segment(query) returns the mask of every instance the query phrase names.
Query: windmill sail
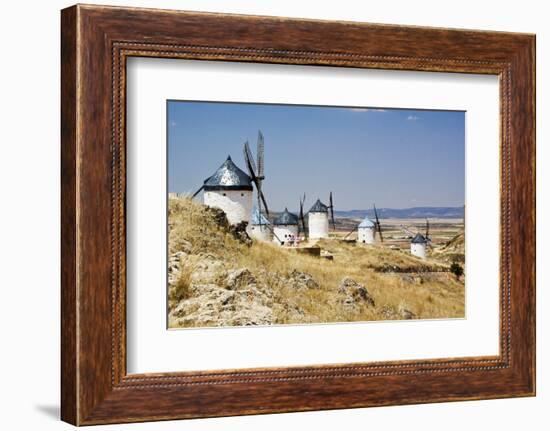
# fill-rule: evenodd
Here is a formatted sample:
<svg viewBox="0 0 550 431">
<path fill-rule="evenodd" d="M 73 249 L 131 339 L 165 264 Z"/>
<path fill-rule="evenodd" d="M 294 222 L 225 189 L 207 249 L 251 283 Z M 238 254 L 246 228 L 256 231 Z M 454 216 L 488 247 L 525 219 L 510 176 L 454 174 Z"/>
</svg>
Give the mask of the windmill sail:
<svg viewBox="0 0 550 431">
<path fill-rule="evenodd" d="M 269 211 L 266 198 L 265 197 L 262 190 L 262 182 L 265 178 L 264 173 L 264 139 L 261 131 L 259 131 L 257 145 L 257 160 L 258 164 L 256 165 L 253 155 L 247 140 L 243 146 L 243 153 L 246 165 L 250 176 L 256 187 L 258 206 L 261 213 L 262 205 L 267 216 L 269 216 Z"/>
<path fill-rule="evenodd" d="M 346 239 L 352 234 L 357 231 L 358 225 L 356 225 L 356 226 L 344 236 L 344 240 Z"/>
<path fill-rule="evenodd" d="M 401 230 L 405 233 L 411 237 L 413 237 L 415 236 L 415 232 L 411 231 L 407 226 L 401 225 L 400 226 Z"/>
<path fill-rule="evenodd" d="M 429 221 L 430 220 L 426 219 L 426 228 L 425 237 L 427 246 L 432 247 L 431 242 L 431 240 L 429 236 Z"/>
<path fill-rule="evenodd" d="M 260 180 L 264 180 L 264 139 L 263 135 L 260 130 L 259 132 L 258 130 L 257 149 L 257 156 L 258 168 L 257 175 Z"/>
<path fill-rule="evenodd" d="M 331 221 L 333 229 L 334 230 L 336 229 L 335 226 L 334 212 L 333 197 L 332 190 L 329 195 L 329 206 L 331 217 Z"/>
<path fill-rule="evenodd" d="M 306 227 L 305 218 L 303 208 L 305 203 L 306 197 L 305 192 L 302 199 L 302 196 L 300 199 L 300 213 L 299 215 L 305 239 L 307 240 L 308 239 L 308 235 Z"/>
<path fill-rule="evenodd" d="M 244 156 L 246 165 L 253 180 L 258 177 L 257 176 L 257 170 L 252 153 L 250 149 L 248 141 L 247 140 L 244 144 L 243 151 Z"/>
<path fill-rule="evenodd" d="M 376 232 L 378 232 L 379 238 L 381 242 L 383 242 L 383 238 L 382 233 L 381 226 L 376 208 L 375 204 L 373 204 L 373 206 L 376 222 Z"/>
<path fill-rule="evenodd" d="M 196 197 L 203 189 L 204 185 L 200 187 L 192 196 L 192 198 Z"/>
<path fill-rule="evenodd" d="M 429 222 L 427 218 L 426 221 L 426 232 L 425 236 L 428 241 L 429 239 Z"/>
</svg>

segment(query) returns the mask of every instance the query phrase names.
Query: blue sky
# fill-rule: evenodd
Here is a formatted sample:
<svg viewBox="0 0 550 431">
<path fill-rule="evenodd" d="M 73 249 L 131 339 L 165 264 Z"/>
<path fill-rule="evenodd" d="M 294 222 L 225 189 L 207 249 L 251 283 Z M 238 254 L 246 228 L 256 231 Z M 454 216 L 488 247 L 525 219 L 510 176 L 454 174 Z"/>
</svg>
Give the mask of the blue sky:
<svg viewBox="0 0 550 431">
<path fill-rule="evenodd" d="M 287 105 L 170 101 L 167 108 L 168 150 L 168 188 L 170 192 L 193 192 L 231 155 L 234 162 L 246 172 L 242 151 L 243 142 L 248 139 L 255 154 L 257 133 L 261 130 L 265 139 L 265 172 L 264 191 L 271 209 L 278 211 L 287 206 L 291 209 L 298 208 L 299 196 L 305 192 L 307 196 L 306 206 L 312 205 L 317 198 L 327 202 L 329 191 L 333 191 L 336 210 L 369 209 L 374 202 L 378 207 L 403 208 L 418 206 L 463 206 L 465 197 L 465 113 L 460 111 L 440 111 Z"/>
</svg>

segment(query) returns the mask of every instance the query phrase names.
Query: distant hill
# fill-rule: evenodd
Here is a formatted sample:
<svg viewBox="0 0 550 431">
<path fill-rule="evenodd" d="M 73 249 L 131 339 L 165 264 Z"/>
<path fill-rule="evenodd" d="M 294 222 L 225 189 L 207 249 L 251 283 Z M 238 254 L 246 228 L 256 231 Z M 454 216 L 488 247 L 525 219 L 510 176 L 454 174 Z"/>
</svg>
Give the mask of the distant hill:
<svg viewBox="0 0 550 431">
<path fill-rule="evenodd" d="M 388 208 L 377 208 L 379 218 L 464 218 L 464 207 L 460 206 L 461 207 L 417 207 L 400 209 Z M 342 211 L 335 211 L 335 216 L 338 217 L 355 218 L 374 217 L 374 209 L 358 210 Z"/>
</svg>

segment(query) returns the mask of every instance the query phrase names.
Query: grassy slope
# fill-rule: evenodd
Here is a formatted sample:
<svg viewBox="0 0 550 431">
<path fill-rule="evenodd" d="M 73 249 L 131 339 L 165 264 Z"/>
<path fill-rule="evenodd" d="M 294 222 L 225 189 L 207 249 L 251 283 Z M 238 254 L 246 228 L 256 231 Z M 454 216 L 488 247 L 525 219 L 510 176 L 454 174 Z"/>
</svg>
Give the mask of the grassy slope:
<svg viewBox="0 0 550 431">
<path fill-rule="evenodd" d="M 248 268 L 260 283 L 272 289 L 275 294 L 274 302 L 281 305 L 274 308 L 278 323 L 332 322 L 400 319 L 399 310 L 408 309 L 419 318 L 444 318 L 464 316 L 464 282 L 455 280 L 450 273 L 427 274 L 413 273 L 406 274 L 377 272 L 372 268 L 389 265 L 404 268 L 418 267 L 420 272 L 427 266 L 442 267 L 436 260 L 422 261 L 404 252 L 391 250 L 378 246 L 363 246 L 331 240 L 321 240 L 318 245 L 334 254 L 334 260 L 330 261 L 297 253 L 293 250 L 262 242 L 256 242 L 249 248 L 218 227 L 203 205 L 188 199 L 171 199 L 169 206 L 169 250 L 171 254 L 179 250 L 183 240 L 191 243 L 193 255 L 208 253 L 223 261 L 227 268 Z M 377 303 L 375 307 L 365 306 L 353 314 L 338 304 L 338 287 L 344 276 L 349 276 L 366 287 Z M 293 289 L 282 282 L 283 277 L 294 269 L 310 274 L 320 284 L 320 289 L 302 291 Z M 302 318 L 286 311 L 297 307 L 304 311 Z M 190 267 L 182 276 L 189 278 Z"/>
</svg>

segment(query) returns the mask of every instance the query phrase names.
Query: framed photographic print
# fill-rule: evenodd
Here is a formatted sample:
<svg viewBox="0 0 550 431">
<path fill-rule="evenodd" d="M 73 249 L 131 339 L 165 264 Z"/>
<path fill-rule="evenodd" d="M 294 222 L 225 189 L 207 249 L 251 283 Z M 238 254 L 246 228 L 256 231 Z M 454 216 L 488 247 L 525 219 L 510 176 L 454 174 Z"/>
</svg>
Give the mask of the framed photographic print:
<svg viewBox="0 0 550 431">
<path fill-rule="evenodd" d="M 80 425 L 526 396 L 535 395 L 535 65 L 534 35 L 79 5 L 62 12 L 62 420 Z"/>
</svg>

